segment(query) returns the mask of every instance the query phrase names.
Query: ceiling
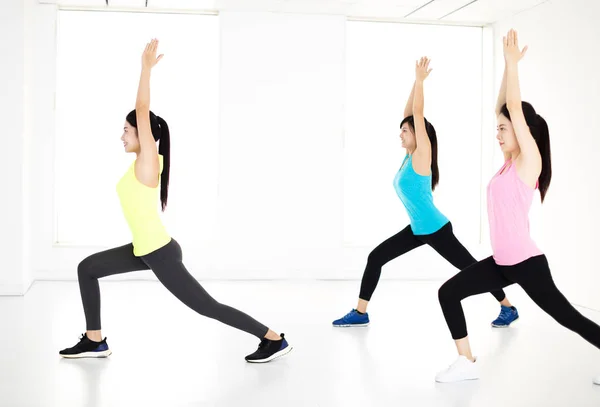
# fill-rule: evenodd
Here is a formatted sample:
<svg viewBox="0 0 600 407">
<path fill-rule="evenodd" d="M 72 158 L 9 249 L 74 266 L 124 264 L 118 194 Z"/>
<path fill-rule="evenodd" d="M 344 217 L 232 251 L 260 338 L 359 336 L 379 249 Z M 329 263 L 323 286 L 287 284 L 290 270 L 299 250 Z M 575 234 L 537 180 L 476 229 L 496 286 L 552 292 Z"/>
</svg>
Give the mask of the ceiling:
<svg viewBox="0 0 600 407">
<path fill-rule="evenodd" d="M 323 14 L 339 14 L 360 19 L 386 19 L 413 22 L 423 22 L 476 25 L 486 25 L 536 6 L 549 0 L 38 0 L 42 3 L 51 3 L 63 6 L 126 9 L 136 8 L 152 10 L 215 11 L 235 10 L 244 11 L 264 11 Z"/>
</svg>

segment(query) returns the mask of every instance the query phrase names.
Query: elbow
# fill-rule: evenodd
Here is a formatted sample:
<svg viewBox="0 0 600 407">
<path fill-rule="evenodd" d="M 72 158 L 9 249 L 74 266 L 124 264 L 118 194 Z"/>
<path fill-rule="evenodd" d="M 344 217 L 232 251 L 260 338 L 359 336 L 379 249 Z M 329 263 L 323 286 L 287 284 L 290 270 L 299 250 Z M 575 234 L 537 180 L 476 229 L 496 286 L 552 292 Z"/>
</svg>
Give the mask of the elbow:
<svg viewBox="0 0 600 407">
<path fill-rule="evenodd" d="M 413 112 L 413 117 L 418 118 L 424 118 L 424 113 L 423 109 L 414 109 Z"/>
<path fill-rule="evenodd" d="M 137 101 L 135 106 L 136 112 L 149 112 L 150 108 L 149 107 L 149 103 Z"/>
</svg>

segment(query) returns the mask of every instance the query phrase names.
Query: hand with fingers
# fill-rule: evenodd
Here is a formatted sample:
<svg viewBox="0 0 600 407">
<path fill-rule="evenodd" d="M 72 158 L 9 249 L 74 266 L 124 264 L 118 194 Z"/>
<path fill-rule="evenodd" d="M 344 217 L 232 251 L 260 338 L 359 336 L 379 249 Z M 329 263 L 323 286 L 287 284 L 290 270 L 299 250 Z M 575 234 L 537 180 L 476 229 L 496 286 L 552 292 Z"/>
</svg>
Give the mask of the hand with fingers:
<svg viewBox="0 0 600 407">
<path fill-rule="evenodd" d="M 432 70 L 433 69 L 429 69 L 429 64 L 431 60 L 427 57 L 423 57 L 418 61 L 416 61 L 415 72 L 416 76 L 416 80 L 421 82 L 425 80 L 429 75 Z"/>
<path fill-rule="evenodd" d="M 507 36 L 503 37 L 503 47 L 505 62 L 507 64 L 517 64 L 525 55 L 528 49 L 527 45 L 521 50 L 519 49 L 518 38 L 517 32 L 513 28 L 508 32 Z"/>
<path fill-rule="evenodd" d="M 151 69 L 163 58 L 163 54 L 158 55 L 158 58 L 156 55 L 159 42 L 158 39 L 152 39 L 150 43 L 147 44 L 143 53 L 142 58 L 142 67 L 145 69 Z"/>
</svg>

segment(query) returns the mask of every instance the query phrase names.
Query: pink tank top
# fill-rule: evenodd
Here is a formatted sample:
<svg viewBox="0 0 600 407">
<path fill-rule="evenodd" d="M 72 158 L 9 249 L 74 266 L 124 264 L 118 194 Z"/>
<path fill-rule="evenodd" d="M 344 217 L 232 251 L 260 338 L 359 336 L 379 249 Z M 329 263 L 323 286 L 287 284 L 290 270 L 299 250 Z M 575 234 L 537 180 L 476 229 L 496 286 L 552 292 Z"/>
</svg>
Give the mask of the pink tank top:
<svg viewBox="0 0 600 407">
<path fill-rule="evenodd" d="M 516 166 L 509 159 L 492 179 L 487 187 L 487 194 L 488 216 L 493 254 L 496 264 L 508 266 L 517 264 L 530 258 L 542 254 L 530 236 L 529 220 L 528 215 L 532 202 L 535 190 L 524 183 L 517 174 Z"/>
</svg>

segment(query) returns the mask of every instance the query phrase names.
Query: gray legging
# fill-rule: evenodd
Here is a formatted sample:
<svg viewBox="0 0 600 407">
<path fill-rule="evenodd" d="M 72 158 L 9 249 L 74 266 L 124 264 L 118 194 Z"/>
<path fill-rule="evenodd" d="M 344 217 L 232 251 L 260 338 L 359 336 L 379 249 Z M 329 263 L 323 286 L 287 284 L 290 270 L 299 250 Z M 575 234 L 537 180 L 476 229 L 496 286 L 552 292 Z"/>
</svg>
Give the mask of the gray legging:
<svg viewBox="0 0 600 407">
<path fill-rule="evenodd" d="M 83 260 L 78 267 L 78 277 L 83 305 L 86 319 L 87 330 L 101 330 L 99 278 L 129 272 L 151 269 L 163 285 L 184 304 L 200 314 L 217 320 L 228 325 L 249 333 L 259 338 L 263 338 L 269 329 L 249 316 L 231 307 L 221 304 L 211 297 L 186 269 L 182 262 L 182 251 L 178 243 L 173 238 L 167 245 L 145 256 L 137 257 L 133 254 L 133 245 L 130 244 L 94 254 Z"/>
</svg>

